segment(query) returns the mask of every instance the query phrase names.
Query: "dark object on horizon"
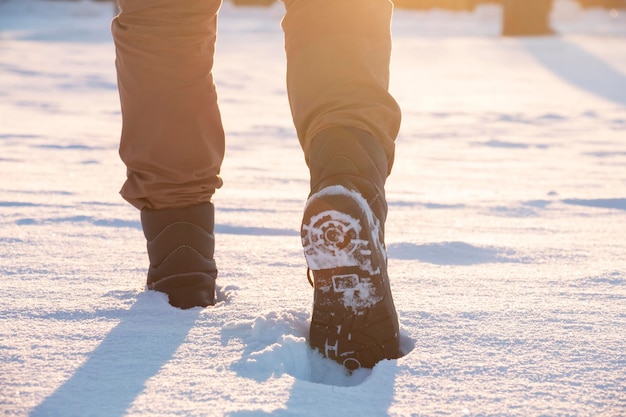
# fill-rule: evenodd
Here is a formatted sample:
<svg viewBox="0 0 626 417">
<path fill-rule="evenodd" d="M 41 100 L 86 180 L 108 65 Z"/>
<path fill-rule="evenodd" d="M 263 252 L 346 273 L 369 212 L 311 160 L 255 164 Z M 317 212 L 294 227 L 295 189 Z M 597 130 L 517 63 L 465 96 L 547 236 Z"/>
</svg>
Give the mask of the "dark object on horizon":
<svg viewBox="0 0 626 417">
<path fill-rule="evenodd" d="M 552 0 L 504 0 L 503 5 L 503 21 L 502 36 L 532 36 L 551 35 L 555 33 L 550 26 L 550 14 L 552 6 Z"/>
<path fill-rule="evenodd" d="M 498 4 L 503 5 L 510 0 L 393 0 L 395 7 L 408 9 L 425 10 L 436 8 L 448 10 L 467 11 L 473 11 L 479 4 Z M 592 8 L 596 7 L 608 9 L 626 9 L 626 0 L 574 0 L 584 8 Z M 280 0 L 231 0 L 234 5 L 239 6 L 268 6 Z M 116 0 L 91 0 L 98 2 L 116 2 Z M 514 0 L 517 1 L 533 3 L 536 0 Z M 60 0 L 63 1 L 80 1 L 78 0 Z"/>
<path fill-rule="evenodd" d="M 626 0 L 577 0 L 581 7 L 586 8 L 599 7 L 609 9 L 626 9 Z"/>
<path fill-rule="evenodd" d="M 234 5 L 237 6 L 269 6 L 277 0 L 231 0 Z"/>
<path fill-rule="evenodd" d="M 419 10 L 427 10 L 436 8 L 445 10 L 468 11 L 473 11 L 479 4 L 496 4 L 503 5 L 510 0 L 393 0 L 396 8 L 412 9 Z M 584 8 L 598 7 L 608 9 L 626 9 L 626 0 L 572 0 L 578 3 Z M 534 3 L 536 0 L 519 0 L 523 3 Z"/>
</svg>

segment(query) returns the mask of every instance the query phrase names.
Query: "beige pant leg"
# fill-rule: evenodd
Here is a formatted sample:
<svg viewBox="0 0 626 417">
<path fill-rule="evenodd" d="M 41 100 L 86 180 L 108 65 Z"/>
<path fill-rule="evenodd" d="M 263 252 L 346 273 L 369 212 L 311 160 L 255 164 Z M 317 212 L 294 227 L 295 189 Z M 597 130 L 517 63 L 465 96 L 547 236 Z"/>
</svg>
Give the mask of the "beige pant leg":
<svg viewBox="0 0 626 417">
<path fill-rule="evenodd" d="M 391 45 L 390 27 L 393 5 L 389 0 L 285 0 L 286 13 L 283 23 L 287 61 L 287 86 L 294 123 L 301 143 L 308 161 L 310 144 L 319 133 L 329 128 L 342 127 L 351 127 L 365 130 L 379 140 L 386 154 L 390 171 L 394 153 L 394 142 L 399 130 L 401 115 L 398 105 L 388 92 Z"/>
<path fill-rule="evenodd" d="M 181 207 L 210 201 L 215 189 L 222 185 L 219 173 L 224 153 L 224 136 L 212 74 L 216 32 L 217 13 L 221 4 L 220 0 L 119 0 L 121 11 L 111 25 L 116 48 L 116 65 L 123 120 L 120 148 L 120 155 L 127 168 L 127 179 L 121 191 L 122 196 L 137 208 L 159 209 Z"/>
</svg>

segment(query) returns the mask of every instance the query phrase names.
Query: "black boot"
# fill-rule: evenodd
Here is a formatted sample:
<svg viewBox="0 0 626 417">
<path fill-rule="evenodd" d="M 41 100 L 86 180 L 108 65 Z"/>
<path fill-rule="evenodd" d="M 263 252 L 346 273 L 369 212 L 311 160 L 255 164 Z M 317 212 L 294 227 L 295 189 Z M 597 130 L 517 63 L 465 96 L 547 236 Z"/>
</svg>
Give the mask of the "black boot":
<svg viewBox="0 0 626 417">
<path fill-rule="evenodd" d="M 311 175 L 312 192 L 305 207 L 301 231 L 302 243 L 306 260 L 313 277 L 314 301 L 309 342 L 325 356 L 338 362 L 351 370 L 361 367 L 372 368 L 379 360 L 399 358 L 399 325 L 389 283 L 383 227 L 387 211 L 383 185 L 387 175 L 387 159 L 379 143 L 367 133 L 354 129 L 332 129 L 312 143 L 308 158 Z"/>
<path fill-rule="evenodd" d="M 387 156 L 380 142 L 367 132 L 356 128 L 330 128 L 320 133 L 311 144 L 307 157 L 311 178 L 310 183 L 312 195 L 326 187 L 334 185 L 341 185 L 352 191 L 356 191 L 363 196 L 379 221 L 381 229 L 381 242 L 384 236 L 384 225 L 387 213 L 387 206 L 384 187 L 393 159 L 393 155 Z"/>
<path fill-rule="evenodd" d="M 211 202 L 182 208 L 158 210 L 141 210 L 141 222 L 147 242 L 147 249 L 150 262 L 147 280 L 147 288 L 168 294 L 170 305 L 184 309 L 200 306 L 204 307 L 215 304 L 215 281 L 217 277 L 217 270 L 214 258 L 214 207 Z"/>
</svg>

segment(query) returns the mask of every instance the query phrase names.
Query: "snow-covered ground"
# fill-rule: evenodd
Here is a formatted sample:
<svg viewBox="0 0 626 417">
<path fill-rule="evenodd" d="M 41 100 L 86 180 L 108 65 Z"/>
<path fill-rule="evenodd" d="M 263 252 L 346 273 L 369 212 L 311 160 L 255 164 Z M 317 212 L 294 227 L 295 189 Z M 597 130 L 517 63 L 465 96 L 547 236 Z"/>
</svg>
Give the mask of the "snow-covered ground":
<svg viewBox="0 0 626 417">
<path fill-rule="evenodd" d="M 116 154 L 120 120 L 109 25 L 113 12 L 111 3 L 0 0 L 0 410 L 4 415 L 61 416 L 257 416 L 268 415 L 331 416 L 487 416 L 626 416 L 626 14 L 595 9 L 583 11 L 573 1 L 557 0 L 552 18 L 559 37 L 499 38 L 501 10 L 486 5 L 471 13 L 396 11 L 391 89 L 405 111 L 394 171 L 388 182 L 389 215 L 387 233 L 392 283 L 401 323 L 404 357 L 350 375 L 309 349 L 306 341 L 312 293 L 307 280 L 298 233 L 301 211 L 308 192 L 307 173 L 291 122 L 285 91 L 280 3 L 268 9 L 237 9 L 225 3 L 221 16 L 216 75 L 228 141 L 224 188 L 216 195 L 220 303 L 213 308 L 182 311 L 169 307 L 163 294 L 143 291 L 147 261 L 138 215 L 117 193 L 126 173 Z"/>
</svg>

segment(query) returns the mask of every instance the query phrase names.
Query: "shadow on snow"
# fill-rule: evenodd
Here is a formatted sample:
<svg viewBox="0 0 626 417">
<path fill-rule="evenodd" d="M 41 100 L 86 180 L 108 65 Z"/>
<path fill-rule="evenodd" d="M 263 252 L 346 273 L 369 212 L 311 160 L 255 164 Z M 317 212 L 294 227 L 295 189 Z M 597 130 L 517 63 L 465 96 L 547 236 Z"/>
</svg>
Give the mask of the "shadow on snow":
<svg viewBox="0 0 626 417">
<path fill-rule="evenodd" d="M 448 242 L 424 244 L 420 244 L 406 243 L 392 243 L 387 246 L 389 258 L 404 260 L 417 260 L 428 263 L 440 265 L 472 265 L 488 263 L 497 263 L 526 262 L 514 250 L 505 248 L 491 247 L 481 247 L 462 242 Z"/>
<path fill-rule="evenodd" d="M 161 302 L 155 302 L 153 293 L 141 293 L 132 307 L 123 314 L 120 322 L 90 355 L 86 362 L 78 368 L 70 378 L 31 412 L 30 417 L 49 416 L 75 416 L 90 415 L 123 416 L 136 398 L 145 388 L 146 382 L 157 373 L 172 357 L 196 322 L 200 309 L 184 310 L 164 308 Z"/>
<path fill-rule="evenodd" d="M 613 199 L 567 199 L 563 200 L 563 203 L 573 205 L 601 208 L 624 210 L 626 211 L 626 198 L 615 198 Z"/>
<path fill-rule="evenodd" d="M 526 48 L 533 56 L 541 64 L 563 80 L 576 87 L 613 102 L 626 106 L 626 76 L 615 69 L 601 59 L 586 51 L 581 47 L 573 43 L 560 38 L 554 38 L 549 41 L 543 39 L 526 39 L 522 40 Z"/>
</svg>

